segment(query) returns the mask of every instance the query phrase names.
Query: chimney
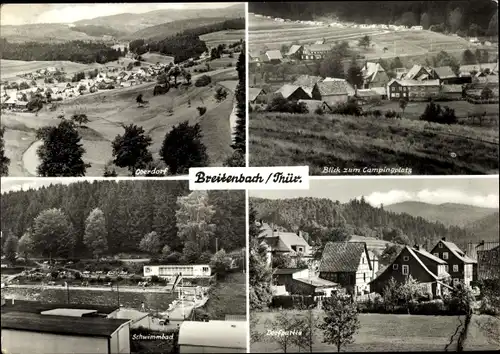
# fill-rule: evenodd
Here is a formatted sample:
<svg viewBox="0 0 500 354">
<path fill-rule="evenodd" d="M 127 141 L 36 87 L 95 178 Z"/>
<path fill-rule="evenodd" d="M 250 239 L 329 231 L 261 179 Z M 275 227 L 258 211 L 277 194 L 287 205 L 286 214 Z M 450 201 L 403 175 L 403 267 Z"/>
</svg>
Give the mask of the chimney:
<svg viewBox="0 0 500 354">
<path fill-rule="evenodd" d="M 413 249 L 420 250 L 420 246 L 417 244 L 415 244 L 414 247 L 415 248 Z"/>
<path fill-rule="evenodd" d="M 14 305 L 15 301 L 14 297 L 13 299 L 12 297 L 12 305 Z"/>
<path fill-rule="evenodd" d="M 446 237 L 442 237 L 441 239 L 442 241 L 446 241 Z"/>
</svg>

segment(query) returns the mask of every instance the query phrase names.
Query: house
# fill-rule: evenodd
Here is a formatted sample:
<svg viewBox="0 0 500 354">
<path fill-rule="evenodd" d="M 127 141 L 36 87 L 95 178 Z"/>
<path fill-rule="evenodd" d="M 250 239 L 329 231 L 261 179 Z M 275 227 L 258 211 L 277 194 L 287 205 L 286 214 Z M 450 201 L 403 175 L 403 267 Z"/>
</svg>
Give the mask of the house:
<svg viewBox="0 0 500 354">
<path fill-rule="evenodd" d="M 300 75 L 293 83 L 293 85 L 301 87 L 309 96 L 309 98 L 312 98 L 313 92 L 314 89 L 316 84 L 323 81 L 323 78 L 319 76 L 304 75 Z M 315 99 L 321 99 L 317 97 L 316 97 Z"/>
<path fill-rule="evenodd" d="M 347 103 L 349 97 L 348 92 L 348 86 L 349 84 L 345 81 L 324 81 L 316 84 L 315 88 L 313 89 L 312 96 L 315 99 L 319 99 L 325 102 L 329 105 L 332 106 L 339 104 Z"/>
<path fill-rule="evenodd" d="M 406 80 L 417 80 L 421 81 L 431 79 L 432 77 L 432 70 L 423 66 L 415 64 L 404 76 L 403 78 Z"/>
<path fill-rule="evenodd" d="M 366 62 L 361 70 L 363 78 L 363 88 L 367 89 L 373 87 L 385 87 L 390 80 L 390 79 L 382 66 L 378 63 Z"/>
<path fill-rule="evenodd" d="M 281 52 L 278 50 L 270 50 L 265 53 L 266 59 L 267 57 L 266 62 L 268 62 L 272 64 L 278 64 L 282 62 L 283 58 Z"/>
<path fill-rule="evenodd" d="M 376 91 L 372 89 L 360 89 L 356 91 L 356 98 L 361 105 L 368 103 L 375 100 L 380 100 L 382 99 L 382 95 L 381 95 Z"/>
<path fill-rule="evenodd" d="M 246 353 L 247 351 L 247 322 L 239 321 L 211 321 L 206 322 L 196 321 L 183 321 L 179 329 L 178 339 L 179 353 Z"/>
<path fill-rule="evenodd" d="M 261 88 L 251 88 L 250 86 L 248 93 L 248 98 L 249 102 L 253 104 L 263 102 L 265 102 L 266 98 L 266 94 L 267 94 L 265 90 Z"/>
<path fill-rule="evenodd" d="M 454 243 L 447 241 L 444 236 L 434 247 L 431 252 L 435 256 L 440 258 L 448 263 L 448 271 L 454 284 L 462 282 L 467 286 L 469 286 L 471 281 L 475 280 L 473 277 L 473 265 L 478 263 L 477 261 L 469 257 L 459 248 Z"/>
<path fill-rule="evenodd" d="M 333 111 L 331 107 L 324 101 L 320 100 L 305 100 L 302 99 L 298 100 L 299 105 L 300 103 L 304 103 L 307 107 L 309 112 L 312 113 L 317 111 L 320 109 L 323 113 L 328 113 Z"/>
<path fill-rule="evenodd" d="M 290 58 L 291 59 L 301 59 L 303 51 L 303 46 L 301 45 L 292 45 L 289 49 L 287 53 L 286 52 L 286 57 Z"/>
<path fill-rule="evenodd" d="M 393 100 L 398 100 L 402 98 L 412 101 L 427 100 L 428 98 L 437 96 L 440 92 L 440 87 L 439 80 L 418 81 L 416 80 L 401 80 L 393 79 L 387 84 L 387 89 L 388 99 Z"/>
<path fill-rule="evenodd" d="M 297 101 L 300 99 L 309 99 L 312 97 L 307 93 L 306 93 L 302 87 L 290 84 L 285 84 L 279 89 L 274 93 L 279 94 L 284 98 L 290 101 Z"/>
<path fill-rule="evenodd" d="M 164 278 L 171 278 L 180 275 L 185 278 L 209 278 L 211 275 L 211 267 L 207 264 L 190 264 L 188 265 L 148 265 L 143 267 L 144 277 L 158 276 Z"/>
<path fill-rule="evenodd" d="M 337 289 L 339 285 L 333 282 L 314 276 L 307 268 L 303 269 L 297 268 L 283 268 L 274 270 L 273 277 L 273 285 L 278 286 L 285 286 L 285 291 L 292 295 L 316 296 L 320 293 L 326 296 L 331 296 L 331 293 Z"/>
<path fill-rule="evenodd" d="M 19 305 L 13 304 L 7 309 L 8 300 L 2 307 L 2 319 L 1 323 L 2 339 L 2 349 L 9 353 L 19 353 L 64 354 L 74 352 L 76 348 L 85 348 L 90 353 L 130 353 L 130 320 L 102 317 L 97 315 L 94 305 L 89 305 L 90 309 L 79 309 L 72 306 L 62 305 L 67 308 L 57 308 L 53 305 L 42 304 L 31 301 L 20 301 Z M 46 311 L 38 311 L 45 306 Z"/>
<path fill-rule="evenodd" d="M 415 247 L 405 246 L 393 262 L 373 280 L 370 283 L 370 291 L 382 294 L 385 287 L 392 278 L 399 283 L 404 283 L 410 276 L 421 285 L 421 290 L 434 296 L 442 296 L 443 288 L 449 288 L 447 282 L 450 276 L 446 271 L 446 262 L 433 255 L 416 245 Z"/>
<path fill-rule="evenodd" d="M 434 68 L 434 72 L 436 79 L 438 79 L 441 84 L 458 84 L 462 82 L 460 77 L 456 74 L 453 71 L 451 67 L 447 66 L 442 66 L 444 67 L 438 67 Z"/>
<path fill-rule="evenodd" d="M 325 58 L 326 56 L 331 50 L 332 49 L 330 45 L 322 44 L 312 44 L 314 45 L 310 45 L 304 46 L 304 47 L 302 55 L 302 60 L 320 60 Z"/>
<path fill-rule="evenodd" d="M 368 285 L 372 278 L 372 270 L 367 247 L 365 243 L 361 242 L 328 242 L 323 251 L 319 268 L 319 277 L 339 284 L 348 292 L 352 294 L 359 295 L 370 290 Z"/>
<path fill-rule="evenodd" d="M 457 100 L 461 100 L 463 97 L 463 89 L 462 85 L 448 85 L 446 84 L 441 86 L 441 96 L 444 97 L 448 99 Z"/>
<path fill-rule="evenodd" d="M 489 249 L 481 250 L 477 250 L 478 274 L 478 279 L 482 280 L 485 279 L 498 279 L 500 276 L 500 246 L 497 245 L 496 247 Z"/>
<path fill-rule="evenodd" d="M 477 243 L 473 243 L 469 242 L 465 247 L 466 251 L 465 250 L 466 253 L 469 257 L 477 260 L 477 252 L 479 251 L 483 251 L 490 250 L 498 246 L 499 246 L 500 242 L 496 241 L 492 242 L 490 241 L 486 241 L 482 240 L 481 242 Z"/>
</svg>

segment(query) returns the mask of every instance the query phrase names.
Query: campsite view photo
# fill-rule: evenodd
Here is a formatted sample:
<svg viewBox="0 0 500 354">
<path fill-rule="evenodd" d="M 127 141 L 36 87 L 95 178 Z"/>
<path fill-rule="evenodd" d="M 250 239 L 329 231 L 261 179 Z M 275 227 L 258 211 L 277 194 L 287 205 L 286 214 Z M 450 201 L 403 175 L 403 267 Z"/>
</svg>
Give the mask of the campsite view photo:
<svg viewBox="0 0 500 354">
<path fill-rule="evenodd" d="M 415 175 L 498 174 L 498 2 L 489 0 L 473 1 L 356 1 L 292 2 L 252 2 L 248 4 L 249 60 L 249 153 L 251 166 L 286 166 L 309 165 L 311 175 L 411 174 Z"/>
<path fill-rule="evenodd" d="M 224 352 L 246 352 L 248 325 L 246 321 L 246 252 L 245 191 L 189 191 L 188 181 L 137 180 L 119 181 L 66 179 L 22 180 L 2 179 L 1 212 L 1 250 L 2 305 L 1 310 L 2 353 L 29 353 L 145 353 Z"/>
<path fill-rule="evenodd" d="M 399 352 L 500 350 L 499 236 L 499 194 L 498 177 L 483 178 L 423 179 L 400 179 L 310 180 L 310 190 L 250 191 L 249 238 L 249 288 L 251 352 Z"/>
<path fill-rule="evenodd" d="M 189 167 L 220 166 L 241 166 L 245 161 L 245 73 L 245 3 L 194 3 L 158 4 L 45 4 L 3 5 L 1 9 L 0 61 L 1 135 L 7 160 L 1 174 L 16 177 L 42 176 L 47 177 L 85 176 L 186 175 Z"/>
</svg>

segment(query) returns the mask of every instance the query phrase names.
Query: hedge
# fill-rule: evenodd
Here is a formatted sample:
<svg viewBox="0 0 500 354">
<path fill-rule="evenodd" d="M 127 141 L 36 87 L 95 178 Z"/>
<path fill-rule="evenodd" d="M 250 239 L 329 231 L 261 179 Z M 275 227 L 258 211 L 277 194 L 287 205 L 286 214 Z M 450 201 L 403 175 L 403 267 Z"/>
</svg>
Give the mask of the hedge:
<svg viewBox="0 0 500 354">
<path fill-rule="evenodd" d="M 277 308 L 294 309 L 304 307 L 308 307 L 317 303 L 312 296 L 294 295 L 288 296 L 285 295 L 281 296 L 273 296 L 270 308 L 271 307 Z"/>
</svg>

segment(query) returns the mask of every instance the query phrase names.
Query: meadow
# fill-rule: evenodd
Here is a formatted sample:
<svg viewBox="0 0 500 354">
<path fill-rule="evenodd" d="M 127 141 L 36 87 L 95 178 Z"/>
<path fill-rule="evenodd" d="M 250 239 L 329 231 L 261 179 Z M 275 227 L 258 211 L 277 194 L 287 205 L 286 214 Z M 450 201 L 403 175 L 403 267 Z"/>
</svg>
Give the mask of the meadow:
<svg viewBox="0 0 500 354">
<path fill-rule="evenodd" d="M 35 139 L 36 129 L 46 126 L 55 125 L 60 121 L 56 116 L 63 115 L 68 118 L 75 113 L 85 113 L 90 121 L 85 127 L 79 128 L 85 150 L 84 161 L 92 165 L 87 171 L 87 176 L 102 176 L 105 166 L 112 158 L 112 150 L 111 143 L 117 135 L 123 133 L 122 124 L 136 124 L 143 127 L 153 140 L 150 150 L 156 159 L 165 135 L 175 125 L 187 120 L 192 124 L 199 122 L 202 126 L 203 141 L 207 147 L 210 166 L 221 166 L 223 161 L 231 155 L 231 131 L 229 125 L 229 117 L 232 111 L 232 92 L 228 93 L 227 99 L 220 103 L 215 100 L 214 96 L 218 81 L 233 80 L 237 77 L 234 68 L 226 68 L 208 73 L 212 78 L 212 84 L 205 87 L 181 86 L 177 89 L 172 89 L 165 95 L 153 96 L 153 88 L 156 83 L 152 82 L 130 87 L 88 94 L 57 103 L 53 112 L 48 105 L 36 114 L 6 111 L 2 112 L 2 124 L 7 128 L 4 135 L 6 156 L 11 159 L 9 170 L 9 176 L 34 176 L 39 163 L 36 149 L 41 143 Z M 150 103 L 143 108 L 139 108 L 135 100 L 139 92 Z M 197 106 L 204 106 L 208 109 L 204 116 L 200 118 Z M 127 175 L 127 170 L 117 168 L 118 175 Z M 199 75 L 193 75 L 193 83 Z M 172 114 L 167 113 L 172 108 Z"/>
<path fill-rule="evenodd" d="M 376 352 L 385 351 L 394 352 L 417 351 L 444 351 L 459 323 L 459 317 L 453 316 L 389 315 L 385 314 L 359 314 L 360 328 L 354 339 L 354 343 L 348 345 L 341 351 L 350 352 Z M 500 320 L 489 316 L 473 316 L 465 345 L 465 350 L 500 350 L 500 341 L 490 331 L 485 329 L 486 324 L 500 327 Z M 262 335 L 259 341 L 251 344 L 251 352 L 281 352 L 279 346 L 272 341 L 272 337 L 264 335 L 268 329 L 278 330 L 270 325 L 277 312 L 254 313 L 258 321 L 256 327 L 257 332 Z M 313 352 L 337 352 L 336 347 L 322 342 L 323 336 L 319 329 L 314 336 Z M 298 348 L 292 345 L 287 352 L 299 352 Z M 449 347 L 452 351 L 456 350 L 456 344 Z M 323 315 L 320 311 L 319 316 Z"/>
<path fill-rule="evenodd" d="M 309 165 L 311 175 L 320 175 L 324 167 L 357 168 L 371 167 L 410 168 L 412 174 L 430 175 L 443 174 L 498 174 L 498 130 L 487 127 L 473 127 L 462 125 L 445 125 L 408 119 L 396 119 L 334 115 L 294 114 L 263 112 L 253 112 L 250 116 L 250 145 L 249 150 L 251 166 L 292 166 Z"/>
<path fill-rule="evenodd" d="M 200 36 L 200 39 L 205 42 L 207 46 L 211 48 L 220 44 L 224 44 L 228 45 L 238 41 L 241 39 L 245 40 L 245 30 L 226 30 L 224 31 L 220 31 L 214 32 Z"/>
</svg>

